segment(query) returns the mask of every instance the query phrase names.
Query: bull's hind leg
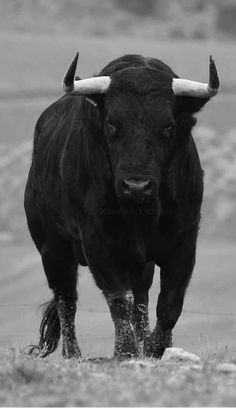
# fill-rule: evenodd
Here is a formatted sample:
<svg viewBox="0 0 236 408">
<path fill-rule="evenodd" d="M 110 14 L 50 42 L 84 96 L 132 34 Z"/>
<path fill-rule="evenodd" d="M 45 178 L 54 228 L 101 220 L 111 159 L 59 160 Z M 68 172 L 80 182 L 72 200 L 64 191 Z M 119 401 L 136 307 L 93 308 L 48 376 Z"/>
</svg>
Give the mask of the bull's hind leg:
<svg viewBox="0 0 236 408">
<path fill-rule="evenodd" d="M 115 329 L 115 342 L 114 357 L 120 359 L 136 357 L 138 356 L 138 346 L 136 338 L 134 329 L 132 323 L 132 315 L 133 301 L 132 296 L 130 292 L 104 292 L 109 307 L 112 319 L 114 323 Z"/>
<path fill-rule="evenodd" d="M 53 291 L 54 295 L 53 306 L 53 311 L 55 320 L 50 319 L 46 309 L 41 326 L 41 332 L 40 345 L 46 352 L 50 352 L 50 345 L 52 341 L 58 341 L 61 331 L 62 337 L 62 354 L 64 358 L 81 357 L 81 353 L 76 339 L 75 320 L 77 293 L 76 287 L 77 283 L 77 264 L 74 259 L 73 249 L 71 243 L 57 236 L 53 236 L 53 239 L 44 244 L 41 250 L 42 259 L 49 286 Z M 57 321 L 58 331 L 53 330 L 53 326 Z"/>
<path fill-rule="evenodd" d="M 172 331 L 182 311 L 185 292 L 189 282 L 195 262 L 195 242 L 193 243 L 190 238 L 188 244 L 177 251 L 171 256 L 161 268 L 161 289 L 158 300 L 156 311 L 157 321 L 154 330 L 150 337 L 147 355 L 159 358 L 163 355 L 165 348 L 172 346 Z"/>
</svg>

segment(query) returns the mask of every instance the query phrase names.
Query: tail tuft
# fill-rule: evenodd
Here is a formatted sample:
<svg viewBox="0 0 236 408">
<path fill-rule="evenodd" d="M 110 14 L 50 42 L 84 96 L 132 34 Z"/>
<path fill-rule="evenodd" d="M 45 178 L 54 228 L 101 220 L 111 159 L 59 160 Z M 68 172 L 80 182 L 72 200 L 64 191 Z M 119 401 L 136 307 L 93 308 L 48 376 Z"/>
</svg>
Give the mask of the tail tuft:
<svg viewBox="0 0 236 408">
<path fill-rule="evenodd" d="M 45 357 L 55 351 L 56 347 L 57 348 L 60 337 L 61 330 L 60 327 L 60 323 L 57 310 L 57 305 L 54 297 L 52 300 L 42 305 L 42 312 L 43 316 L 42 321 L 40 327 L 40 336 L 39 345 L 29 346 L 26 352 L 29 355 L 41 357 Z"/>
</svg>

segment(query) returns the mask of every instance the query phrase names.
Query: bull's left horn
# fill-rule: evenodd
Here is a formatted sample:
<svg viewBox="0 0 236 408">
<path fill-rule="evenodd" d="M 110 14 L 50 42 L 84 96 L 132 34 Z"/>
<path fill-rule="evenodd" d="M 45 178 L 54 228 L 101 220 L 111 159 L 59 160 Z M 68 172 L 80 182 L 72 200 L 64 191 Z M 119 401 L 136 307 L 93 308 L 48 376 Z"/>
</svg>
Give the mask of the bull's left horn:
<svg viewBox="0 0 236 408">
<path fill-rule="evenodd" d="M 173 78 L 172 84 L 172 88 L 175 95 L 180 96 L 185 96 L 205 98 L 210 98 L 216 95 L 219 91 L 220 83 L 215 63 L 212 57 L 210 55 L 209 74 L 209 83 L 204 83 L 188 80 L 187 79 Z"/>
<path fill-rule="evenodd" d="M 83 94 L 106 93 L 108 89 L 112 79 L 108 76 L 93 77 L 91 78 L 79 80 L 75 80 L 75 75 L 78 58 L 79 54 L 77 53 L 66 73 L 63 80 L 63 89 L 65 93 L 69 93 L 76 92 L 79 94 Z"/>
</svg>

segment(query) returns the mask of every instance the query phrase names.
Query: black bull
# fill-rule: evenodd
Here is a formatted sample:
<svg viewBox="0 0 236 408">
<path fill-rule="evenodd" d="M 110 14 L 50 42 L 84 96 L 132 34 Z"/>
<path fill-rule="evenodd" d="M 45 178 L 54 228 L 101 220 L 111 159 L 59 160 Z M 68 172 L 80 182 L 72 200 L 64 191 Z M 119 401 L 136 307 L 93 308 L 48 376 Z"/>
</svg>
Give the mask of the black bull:
<svg viewBox="0 0 236 408">
<path fill-rule="evenodd" d="M 41 256 L 48 283 L 53 292 L 53 299 L 44 306 L 39 343 L 29 351 L 45 356 L 54 351 L 62 334 L 62 353 L 65 358 L 81 356 L 74 325 L 77 296 L 77 265 L 88 265 L 96 283 L 106 298 L 115 327 L 115 357 L 138 356 L 140 352 L 147 356 L 160 357 L 172 341 L 172 331 L 182 311 L 184 297 L 195 263 L 195 255 L 203 190 L 203 174 L 191 131 L 196 122 L 193 116 L 210 98 L 175 96 L 172 90 L 170 81 L 176 76 L 170 68 L 159 60 L 130 55 L 118 59 L 107 65 L 99 75 L 109 75 L 113 79 L 106 95 L 97 94 L 81 96 L 75 93 L 63 96 L 44 111 L 36 124 L 32 162 L 25 192 L 25 208 L 30 233 Z M 148 315 L 148 293 L 152 283 L 155 264 L 160 267 L 161 284 L 156 311 L 157 320 L 154 330 L 150 333 Z"/>
</svg>

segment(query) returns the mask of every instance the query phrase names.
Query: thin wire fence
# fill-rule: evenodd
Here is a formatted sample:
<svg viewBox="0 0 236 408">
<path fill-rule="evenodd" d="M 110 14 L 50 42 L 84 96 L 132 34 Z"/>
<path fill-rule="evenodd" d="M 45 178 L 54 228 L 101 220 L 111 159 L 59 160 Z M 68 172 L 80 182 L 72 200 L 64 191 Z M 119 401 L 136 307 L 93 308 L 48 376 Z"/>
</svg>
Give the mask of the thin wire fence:
<svg viewBox="0 0 236 408">
<path fill-rule="evenodd" d="M 236 330 L 236 313 L 230 312 L 221 312 L 203 311 L 195 310 L 183 309 L 183 314 L 192 315 L 198 315 L 204 317 L 231 317 L 235 322 L 232 326 L 232 319 L 230 327 L 226 331 L 224 328 L 224 334 L 231 338 L 235 338 Z M 34 338 L 38 336 L 38 330 L 32 331 L 28 331 L 22 332 L 0 332 L 0 345 L 10 342 L 17 338 L 20 342 L 24 339 L 30 339 Z M 31 303 L 10 303 L 12 304 L 4 303 L 0 303 L 0 309 L 22 309 L 22 310 L 35 308 L 39 310 L 40 306 L 39 304 Z M 177 337 L 181 337 L 186 338 L 190 341 L 197 341 L 198 338 L 204 340 L 201 338 L 209 336 L 209 333 L 203 334 L 204 333 L 189 332 L 185 330 L 182 334 L 178 333 Z M 110 341 L 113 335 L 111 331 L 109 334 L 101 333 L 93 333 L 91 328 L 91 332 L 89 332 L 89 337 L 92 342 L 97 339 Z M 103 310 L 99 310 L 92 307 L 81 307 L 78 311 L 83 313 L 100 314 L 104 315 L 109 315 L 109 311 Z M 79 332 L 79 338 L 87 341 L 88 337 L 88 333 L 84 334 Z M 154 312 L 156 308 L 153 307 L 149 308 L 149 312 Z"/>
<path fill-rule="evenodd" d="M 200 315 L 215 316 L 235 316 L 236 318 L 236 312 L 221 312 L 203 311 L 195 310 L 183 309 L 183 313 Z M 4 304 L 0 304 L 0 308 L 31 308 L 35 307 L 36 308 L 40 308 L 40 304 L 26 303 L 15 304 L 11 303 L 12 304 L 2 303 Z M 102 313 L 100 314 L 108 313 L 108 311 L 104 310 L 99 310 L 91 307 L 87 308 L 82 307 L 78 309 L 80 312 L 97 313 Z M 156 309 L 152 307 L 148 309 L 150 310 L 148 311 L 155 311 Z"/>
</svg>

